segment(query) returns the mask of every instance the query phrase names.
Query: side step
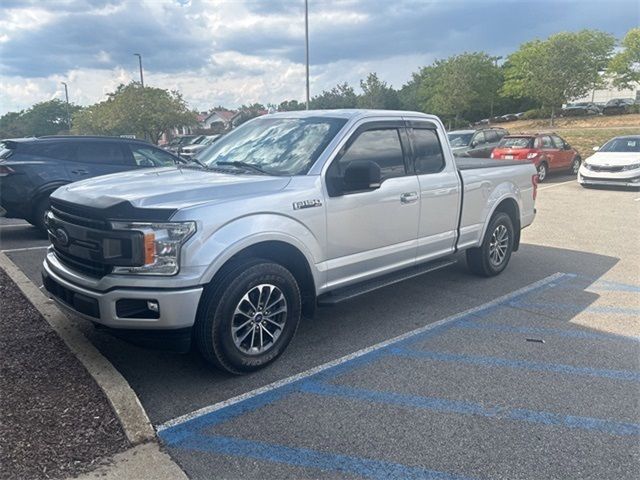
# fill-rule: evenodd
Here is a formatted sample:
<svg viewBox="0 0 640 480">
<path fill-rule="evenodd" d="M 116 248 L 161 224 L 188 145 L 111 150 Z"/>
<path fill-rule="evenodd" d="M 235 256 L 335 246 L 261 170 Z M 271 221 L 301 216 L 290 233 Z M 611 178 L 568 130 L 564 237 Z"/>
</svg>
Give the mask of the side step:
<svg viewBox="0 0 640 480">
<path fill-rule="evenodd" d="M 453 259 L 448 258 L 425 263 L 395 272 L 360 283 L 335 290 L 319 296 L 317 301 L 319 306 L 328 306 L 333 305 L 393 284 L 437 270 L 445 268 L 458 262 Z"/>
</svg>

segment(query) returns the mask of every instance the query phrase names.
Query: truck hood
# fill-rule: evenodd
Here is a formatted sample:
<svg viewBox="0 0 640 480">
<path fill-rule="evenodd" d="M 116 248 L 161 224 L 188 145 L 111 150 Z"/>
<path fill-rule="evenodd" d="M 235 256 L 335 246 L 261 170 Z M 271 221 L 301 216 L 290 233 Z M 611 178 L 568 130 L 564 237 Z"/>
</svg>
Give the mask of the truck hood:
<svg viewBox="0 0 640 480">
<path fill-rule="evenodd" d="M 253 196 L 281 191 L 290 181 L 290 177 L 278 177 L 274 176 L 224 173 L 187 168 L 169 167 L 163 168 L 119 173 L 85 180 L 64 186 L 55 191 L 52 198 L 89 207 L 104 209 L 126 202 L 135 208 L 155 208 L 178 209 L 208 202 L 226 201 L 245 196 Z"/>
<path fill-rule="evenodd" d="M 598 166 L 625 166 L 640 163 L 640 153 L 632 152 L 597 152 L 586 159 L 586 163 Z"/>
</svg>

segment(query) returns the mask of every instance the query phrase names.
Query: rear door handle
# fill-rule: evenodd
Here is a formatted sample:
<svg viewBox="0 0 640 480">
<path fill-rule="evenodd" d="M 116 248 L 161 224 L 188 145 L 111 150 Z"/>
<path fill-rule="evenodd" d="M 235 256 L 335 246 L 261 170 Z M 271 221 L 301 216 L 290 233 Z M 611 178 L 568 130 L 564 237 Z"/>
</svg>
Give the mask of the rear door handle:
<svg viewBox="0 0 640 480">
<path fill-rule="evenodd" d="M 406 192 L 402 194 L 401 193 L 400 199 L 402 204 L 408 204 L 417 202 L 418 198 L 418 193 L 416 192 Z"/>
<path fill-rule="evenodd" d="M 87 170 L 81 169 L 75 169 L 71 171 L 74 174 L 88 174 L 89 172 Z"/>
</svg>

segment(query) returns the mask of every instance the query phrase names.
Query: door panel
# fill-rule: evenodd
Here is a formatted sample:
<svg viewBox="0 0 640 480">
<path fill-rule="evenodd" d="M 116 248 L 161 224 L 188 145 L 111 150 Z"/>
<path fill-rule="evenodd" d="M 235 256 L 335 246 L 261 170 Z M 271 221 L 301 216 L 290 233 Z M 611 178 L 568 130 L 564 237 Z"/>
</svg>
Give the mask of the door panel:
<svg viewBox="0 0 640 480">
<path fill-rule="evenodd" d="M 541 137 L 541 149 L 545 158 L 548 160 L 549 170 L 556 170 L 560 167 L 558 166 L 559 160 L 558 155 L 559 151 L 558 150 L 553 143 L 550 136 L 545 135 Z"/>
<path fill-rule="evenodd" d="M 417 176 L 412 175 L 386 179 L 377 190 L 327 198 L 327 251 L 328 255 L 327 270 L 329 286 L 344 285 L 368 278 L 382 272 L 413 264 L 415 259 L 420 207 L 419 194 L 420 188 Z"/>
<path fill-rule="evenodd" d="M 410 131 L 410 137 L 412 141 L 415 170 L 419 181 L 421 202 L 416 262 L 422 262 L 451 253 L 454 249 L 458 219 L 460 191 L 459 179 L 456 170 L 445 164 L 441 143 L 436 130 L 415 128 Z"/>
<path fill-rule="evenodd" d="M 407 161 L 400 134 L 404 129 L 404 122 L 395 122 L 391 126 L 379 127 L 365 125 L 356 131 L 343 150 L 333 162 L 326 173 L 325 181 L 340 182 L 350 162 L 364 160 L 374 162 L 380 167 L 382 182 L 378 188 L 366 191 L 334 193 L 326 198 L 327 224 L 327 288 L 334 288 L 370 278 L 385 272 L 412 265 L 415 260 L 420 205 L 418 180 L 415 175 L 407 173 Z"/>
</svg>

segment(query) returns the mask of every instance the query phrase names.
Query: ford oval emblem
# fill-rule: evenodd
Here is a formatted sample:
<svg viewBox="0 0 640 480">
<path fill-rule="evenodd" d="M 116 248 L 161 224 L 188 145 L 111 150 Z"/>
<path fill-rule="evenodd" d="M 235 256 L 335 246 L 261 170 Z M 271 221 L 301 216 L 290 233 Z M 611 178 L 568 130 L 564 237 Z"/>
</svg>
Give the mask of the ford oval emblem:
<svg viewBox="0 0 640 480">
<path fill-rule="evenodd" d="M 57 228 L 54 233 L 55 233 L 55 237 L 60 246 L 65 246 L 65 247 L 69 245 L 69 237 L 66 231 L 62 228 Z"/>
</svg>

